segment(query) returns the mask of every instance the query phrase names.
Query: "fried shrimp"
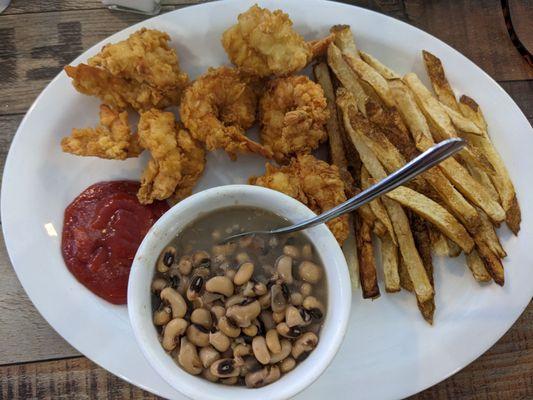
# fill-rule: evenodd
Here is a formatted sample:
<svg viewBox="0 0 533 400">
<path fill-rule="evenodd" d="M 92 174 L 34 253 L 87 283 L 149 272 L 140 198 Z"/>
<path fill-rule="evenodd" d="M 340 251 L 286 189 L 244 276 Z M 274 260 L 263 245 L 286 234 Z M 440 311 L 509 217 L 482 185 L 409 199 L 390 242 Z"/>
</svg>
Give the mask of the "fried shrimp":
<svg viewBox="0 0 533 400">
<path fill-rule="evenodd" d="M 224 149 L 234 161 L 237 153 L 257 153 L 269 158 L 273 157 L 270 150 L 246 137 L 244 133 L 254 122 L 256 114 L 257 97 L 253 89 L 235 69 L 226 67 L 210 68 L 207 73 L 199 77 L 185 91 L 180 107 L 180 113 L 183 124 L 191 133 L 194 138 L 204 143 L 208 150 Z"/>
<path fill-rule="evenodd" d="M 247 11 L 238 16 L 238 22 L 223 33 L 222 44 L 232 62 L 244 72 L 262 77 L 273 75 L 287 75 L 303 68 L 316 56 L 325 50 L 334 37 L 330 35 L 322 40 L 311 42 L 306 42 L 303 37 L 293 30 L 291 21 L 288 15 L 279 10 L 271 11 L 254 5 Z"/>
<path fill-rule="evenodd" d="M 140 145 L 150 151 L 152 158 L 149 162 L 141 178 L 141 186 L 138 193 L 139 201 L 144 204 L 152 203 L 154 199 L 163 200 L 172 197 L 173 201 L 178 201 L 190 195 L 194 186 L 204 171 L 205 163 L 205 152 L 202 146 L 192 138 L 189 132 L 177 125 L 173 113 L 153 109 L 141 114 L 138 131 Z"/>
<path fill-rule="evenodd" d="M 321 86 L 313 82 L 305 76 L 291 76 L 283 78 L 278 78 L 271 81 L 268 89 L 260 101 L 261 142 L 273 151 L 275 159 L 280 162 L 287 161 L 292 156 L 300 154 L 307 154 L 318 147 L 327 137 L 325 126 L 329 114 L 325 97 Z"/>
<path fill-rule="evenodd" d="M 109 44 L 103 47 L 101 52 L 89 59 L 87 64 L 81 64 L 75 67 L 71 66 L 64 67 L 67 75 L 72 78 L 74 87 L 82 93 L 99 97 L 105 103 L 122 109 L 129 105 L 138 110 L 146 110 L 154 107 L 161 108 L 178 104 L 183 89 L 188 82 L 188 75 L 180 70 L 177 53 L 167 45 L 170 38 L 166 33 L 144 28 L 132 34 L 127 40 L 113 44 Z"/>
<path fill-rule="evenodd" d="M 71 135 L 62 139 L 61 146 L 63 151 L 69 153 L 81 156 L 94 156 L 107 159 L 116 159 L 121 160 L 131 157 L 137 157 L 143 149 L 138 147 L 136 136 L 131 134 L 129 125 L 127 112 L 119 112 L 105 105 L 100 105 L 100 124 L 95 128 L 91 128 L 73 129 Z"/>
<path fill-rule="evenodd" d="M 312 210 L 318 214 L 328 210 L 346 201 L 345 186 L 341 178 L 337 167 L 317 159 L 311 155 L 301 155 L 292 159 L 289 165 L 277 167 L 267 163 L 265 175 L 258 177 L 251 177 L 249 183 L 265 187 L 282 192 L 298 200 L 306 205 Z M 348 236 L 349 231 L 347 214 L 327 222 L 327 225 L 341 245 Z"/>
</svg>

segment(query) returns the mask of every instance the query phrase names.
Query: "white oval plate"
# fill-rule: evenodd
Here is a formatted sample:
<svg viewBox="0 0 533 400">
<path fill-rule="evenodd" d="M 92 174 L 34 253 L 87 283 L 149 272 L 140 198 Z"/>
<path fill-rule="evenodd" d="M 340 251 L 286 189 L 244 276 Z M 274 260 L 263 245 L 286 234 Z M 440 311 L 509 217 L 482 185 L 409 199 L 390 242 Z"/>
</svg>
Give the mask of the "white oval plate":
<svg viewBox="0 0 533 400">
<path fill-rule="evenodd" d="M 436 304 L 435 326 L 431 327 L 421 319 L 413 296 L 408 294 L 384 295 L 377 301 L 362 301 L 359 292 L 353 295 L 352 316 L 345 341 L 333 363 L 317 382 L 297 397 L 303 399 L 323 399 L 335 394 L 350 393 L 360 398 L 384 399 L 405 397 L 437 383 L 467 365 L 494 344 L 511 326 L 531 299 L 533 292 L 533 253 L 531 249 L 533 218 L 533 192 L 531 185 L 533 134 L 530 124 L 510 97 L 486 74 L 462 55 L 430 35 L 397 20 L 366 10 L 333 2 L 288 0 L 283 2 L 261 1 L 261 5 L 272 9 L 281 7 L 290 14 L 296 29 L 308 38 L 324 36 L 333 24 L 351 24 L 360 48 L 370 52 L 401 73 L 414 71 L 425 77 L 420 51 L 425 48 L 442 58 L 451 83 L 458 92 L 469 94 L 479 102 L 488 120 L 491 134 L 508 167 L 516 185 L 523 218 L 521 236 L 513 237 L 504 227 L 502 241 L 509 255 L 505 260 L 506 283 L 503 288 L 493 285 L 481 286 L 474 281 L 462 258 L 435 260 Z M 54 329 L 79 351 L 107 370 L 136 385 L 166 398 L 184 399 L 152 370 L 137 346 L 129 324 L 126 307 L 112 305 L 95 296 L 73 278 L 64 265 L 60 251 L 64 207 L 86 187 L 98 181 L 139 177 L 142 163 L 135 159 L 121 162 L 71 156 L 61 152 L 59 141 L 73 127 L 92 126 L 97 120 L 99 100 L 76 93 L 63 71 L 47 87 L 29 110 L 14 139 L 5 166 L 1 199 L 2 223 L 7 248 L 18 277 L 35 306 Z M 187 8 L 159 16 L 115 34 L 86 52 L 72 63 L 78 64 L 96 53 L 104 43 L 120 41 L 142 26 L 157 28 L 170 33 L 184 68 L 193 77 L 211 67 L 228 62 L 219 40 L 223 30 L 235 22 L 237 15 L 251 6 L 249 1 L 237 0 L 211 3 Z M 209 154 L 207 170 L 196 190 L 229 183 L 245 183 L 247 176 L 263 172 L 264 160 L 253 156 L 241 157 L 233 164 L 224 153 Z"/>
</svg>

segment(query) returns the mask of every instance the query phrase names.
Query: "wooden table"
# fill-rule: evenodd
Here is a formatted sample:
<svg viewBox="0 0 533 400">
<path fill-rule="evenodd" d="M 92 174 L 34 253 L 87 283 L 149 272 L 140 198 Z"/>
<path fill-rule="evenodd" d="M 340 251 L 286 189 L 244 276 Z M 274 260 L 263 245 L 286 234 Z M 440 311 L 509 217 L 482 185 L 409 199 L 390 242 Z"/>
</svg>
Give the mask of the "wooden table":
<svg viewBox="0 0 533 400">
<path fill-rule="evenodd" d="M 98 0 L 50 0 L 45 2 L 13 0 L 11 5 L 0 17 L 0 161 L 3 165 L 11 140 L 25 112 L 45 85 L 68 63 L 93 44 L 118 31 L 145 18 L 139 15 L 107 11 Z M 0 252 L 0 399 L 52 398 L 56 399 L 85 398 L 156 398 L 150 394 L 126 383 L 87 360 L 55 333 L 34 308 L 17 279 L 8 258 L 2 238 Z M 394 16 L 423 29 L 447 42 L 467 56 L 498 81 L 517 103 L 531 122 L 533 118 L 533 69 L 515 47 L 506 28 L 500 0 L 451 0 L 447 1 L 401 0 L 359 0 L 352 3 Z M 518 321 L 500 341 L 476 361 L 445 381 L 417 395 L 413 399 L 519 399 L 533 398 L 533 307 L 531 303 Z M 525 48 L 533 49 L 533 3 L 528 0 L 510 0 L 509 5 L 516 33 Z M 198 2 L 194 0 L 165 1 L 164 12 Z"/>
</svg>

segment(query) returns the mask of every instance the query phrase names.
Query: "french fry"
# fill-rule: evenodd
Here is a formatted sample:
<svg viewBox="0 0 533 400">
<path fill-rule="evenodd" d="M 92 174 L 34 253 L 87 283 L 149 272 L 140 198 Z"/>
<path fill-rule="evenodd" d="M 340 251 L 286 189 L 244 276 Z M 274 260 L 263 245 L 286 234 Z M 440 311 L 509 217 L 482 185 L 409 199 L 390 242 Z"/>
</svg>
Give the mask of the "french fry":
<svg viewBox="0 0 533 400">
<path fill-rule="evenodd" d="M 486 122 L 477 103 L 472 99 L 466 96 L 461 96 L 459 106 L 463 114 L 471 120 L 481 129 L 482 137 L 472 137 L 472 143 L 480 149 L 486 156 L 496 171 L 496 174 L 491 176 L 495 187 L 500 197 L 501 203 L 506 214 L 506 222 L 512 232 L 516 235 L 520 229 L 521 213 L 514 187 L 504 163 L 491 141 L 488 134 Z"/>
<path fill-rule="evenodd" d="M 484 242 L 491 251 L 501 258 L 507 257 L 507 255 L 501 244 L 499 239 L 494 228 L 487 215 L 483 211 L 479 210 L 478 211 L 481 218 L 481 224 L 478 232 L 478 236 L 483 239 Z"/>
<path fill-rule="evenodd" d="M 359 52 L 358 50 L 349 25 L 334 25 L 330 30 L 331 33 L 334 34 L 334 43 L 344 54 L 348 54 L 352 57 L 356 58 L 360 58 Z"/>
<path fill-rule="evenodd" d="M 326 127 L 328 134 L 330 153 L 333 164 L 338 167 L 341 177 L 349 191 L 353 191 L 354 182 L 352 177 L 348 170 L 348 163 L 346 158 L 341 130 L 337 115 L 337 110 L 335 96 L 328 66 L 324 63 L 319 63 L 314 68 L 315 78 L 322 88 L 326 97 L 329 116 Z M 350 231 L 348 237 L 342 247 L 350 272 L 352 287 L 357 288 L 359 281 L 359 266 L 357 254 L 356 235 L 355 237 L 353 216 L 349 214 L 349 223 Z"/>
<path fill-rule="evenodd" d="M 377 274 L 373 248 L 370 229 L 369 225 L 355 214 L 353 215 L 356 222 L 355 231 L 358 258 L 359 260 L 359 273 L 362 291 L 363 293 L 363 298 L 376 298 L 380 296 L 379 287 L 377 281 Z"/>
<path fill-rule="evenodd" d="M 493 200 L 501 204 L 501 200 L 499 195 L 491 179 L 487 173 L 478 168 L 474 166 L 467 166 L 467 168 L 472 177 L 482 184 L 490 195 Z"/>
<path fill-rule="evenodd" d="M 490 275 L 486 270 L 484 262 L 481 258 L 476 249 L 466 256 L 466 261 L 468 266 L 471 271 L 474 278 L 479 282 L 490 282 L 492 279 Z"/>
<path fill-rule="evenodd" d="M 403 80 L 409 87 L 412 91 L 415 97 L 417 103 L 424 114 L 430 127 L 435 140 L 440 141 L 449 138 L 458 136 L 454 126 L 450 118 L 440 103 L 429 91 L 420 80 L 416 74 L 409 73 L 404 76 Z M 474 148 L 467 146 L 458 155 L 466 162 L 479 167 L 488 172 L 492 172 L 493 168 L 484 155 L 480 153 Z"/>
<path fill-rule="evenodd" d="M 387 229 L 383 236 L 378 234 L 379 237 L 385 236 L 389 236 L 393 243 L 397 245 L 396 235 L 392 226 L 392 223 L 386 210 L 381 200 L 379 198 L 374 200 L 369 203 L 371 209 L 376 217 L 383 225 Z M 371 186 L 374 183 L 364 165 L 361 169 L 361 188 L 364 190 Z"/>
<path fill-rule="evenodd" d="M 441 256 L 450 256 L 450 248 L 449 243 L 445 235 L 442 234 L 439 230 L 432 226 L 429 233 L 431 245 L 433 251 L 436 255 Z"/>
<path fill-rule="evenodd" d="M 459 107 L 454 93 L 447 79 L 441 62 L 439 58 L 424 49 L 422 52 L 426 69 L 434 90 L 439 100 L 444 104 L 456 111 L 459 111 Z"/>
<path fill-rule="evenodd" d="M 489 249 L 485 244 L 483 240 L 476 240 L 479 239 L 475 237 L 476 243 L 476 248 L 479 255 L 484 262 L 486 269 L 492 278 L 498 285 L 503 286 L 505 281 L 504 276 L 504 269 L 501 261 L 496 254 Z"/>
<path fill-rule="evenodd" d="M 409 218 L 410 220 L 410 224 L 416 246 L 418 250 L 424 265 L 427 274 L 431 284 L 434 288 L 433 270 L 433 266 L 431 254 L 431 244 L 429 236 L 429 228 L 427 223 L 423 219 L 416 215 L 411 213 Z"/>
<path fill-rule="evenodd" d="M 505 213 L 501 206 L 494 200 L 481 184 L 474 179 L 462 165 L 452 158 L 448 158 L 441 163 L 438 167 L 453 184 L 457 190 L 468 199 L 485 211 L 495 223 L 500 223 L 505 217 Z M 399 110 L 406 123 L 410 130 L 416 145 L 420 151 L 425 151 L 435 143 L 424 115 L 418 107 L 413 94 L 407 86 L 402 81 L 391 81 L 390 83 L 392 92 Z M 447 195 L 453 195 L 453 204 L 450 200 L 450 197 L 446 196 L 444 192 L 446 188 L 442 186 L 436 187 L 432 185 L 438 193 L 442 195 L 443 200 L 449 206 L 462 204 L 462 208 L 453 210 L 465 216 L 462 221 L 471 227 L 475 227 L 475 221 L 471 220 L 473 218 L 473 214 L 454 191 L 447 190 Z M 445 183 L 441 178 L 439 183 Z M 433 181 L 434 185 L 438 182 Z M 432 178 L 439 178 L 434 176 Z"/>
<path fill-rule="evenodd" d="M 399 261 L 399 272 L 400 284 L 401 288 L 402 288 L 410 292 L 414 291 L 413 285 L 408 273 L 407 268 L 405 261 L 401 255 L 400 254 Z"/>
<path fill-rule="evenodd" d="M 392 222 L 399 246 L 400 252 L 405 262 L 409 276 L 413 284 L 414 291 L 420 304 L 424 304 L 433 299 L 434 293 L 421 259 L 415 246 L 414 241 L 406 214 L 400 205 L 391 199 L 384 197 L 383 202 L 387 210 Z M 375 155 L 362 139 L 362 134 L 357 132 L 351 125 L 350 114 L 356 112 L 355 98 L 349 92 L 342 88 L 337 89 L 337 103 L 343 112 L 343 120 L 346 131 L 359 153 L 364 166 L 365 166 L 373 178 L 380 180 L 386 176 L 386 172 Z"/>
<path fill-rule="evenodd" d="M 368 98 L 357 78 L 354 72 L 346 62 L 343 57 L 341 50 L 333 43 L 328 46 L 327 57 L 328 64 L 342 85 L 349 91 L 350 91 L 357 101 L 357 109 L 365 115 L 365 105 Z"/>
<path fill-rule="evenodd" d="M 460 246 L 459 246 L 454 242 L 449 239 L 448 240 L 449 252 L 448 256 L 453 258 L 458 256 L 461 254 L 462 250 Z"/>
<path fill-rule="evenodd" d="M 387 80 L 399 79 L 402 77 L 395 72 L 391 69 L 380 62 L 380 61 L 370 54 L 367 53 L 360 50 L 359 53 L 361 57 L 366 63 L 372 67 L 382 76 Z"/>
<path fill-rule="evenodd" d="M 390 236 L 386 235 L 381 238 L 381 245 L 382 263 L 384 276 L 385 290 L 390 293 L 400 291 L 399 261 L 398 256 L 398 246 L 391 240 Z"/>
<path fill-rule="evenodd" d="M 405 207 L 410 209 L 421 217 L 430 222 L 455 243 L 466 253 L 471 252 L 474 246 L 474 241 L 465 228 L 450 212 L 440 205 L 429 198 L 407 187 L 401 186 L 386 194 L 386 196 L 396 201 Z"/>
</svg>

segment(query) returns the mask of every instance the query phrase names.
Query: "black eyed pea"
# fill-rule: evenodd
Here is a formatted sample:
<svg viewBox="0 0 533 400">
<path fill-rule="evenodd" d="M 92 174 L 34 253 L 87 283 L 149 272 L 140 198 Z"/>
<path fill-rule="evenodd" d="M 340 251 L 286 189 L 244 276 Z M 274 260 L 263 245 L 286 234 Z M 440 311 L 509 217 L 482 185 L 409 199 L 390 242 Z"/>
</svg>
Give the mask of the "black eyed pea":
<svg viewBox="0 0 533 400">
<path fill-rule="evenodd" d="M 219 330 L 221 331 L 227 336 L 233 338 L 235 338 L 239 336 L 241 332 L 241 329 L 232 322 L 227 316 L 222 316 L 219 320 L 217 325 Z"/>
<path fill-rule="evenodd" d="M 287 300 L 283 291 L 282 285 L 278 284 L 275 284 L 271 286 L 270 294 L 271 292 L 271 308 L 274 313 L 277 312 L 284 311 L 287 304 Z"/>
<path fill-rule="evenodd" d="M 246 344 L 237 344 L 233 349 L 233 353 L 234 357 L 243 357 L 252 354 L 252 350 L 250 346 Z"/>
<path fill-rule="evenodd" d="M 318 343 L 318 339 L 317 335 L 311 332 L 306 332 L 299 337 L 294 343 L 292 347 L 291 354 L 294 359 L 298 360 L 304 354 L 314 349 Z"/>
<path fill-rule="evenodd" d="M 163 306 L 154 312 L 153 321 L 156 326 L 161 326 L 167 324 L 171 319 L 172 311 L 171 313 L 171 308 L 168 306 Z"/>
<path fill-rule="evenodd" d="M 285 321 L 289 328 L 291 328 L 297 326 L 301 326 L 305 324 L 305 322 L 299 310 L 295 307 L 291 305 L 286 308 L 285 313 Z"/>
<path fill-rule="evenodd" d="M 189 301 L 193 301 L 194 300 L 200 296 L 204 288 L 204 284 L 205 280 L 203 276 L 199 275 L 196 275 L 191 278 L 189 286 L 186 293 L 186 296 Z"/>
<path fill-rule="evenodd" d="M 195 375 L 199 375 L 202 371 L 202 364 L 197 351 L 196 346 L 188 341 L 187 337 L 181 337 L 180 348 L 178 356 L 178 362 L 183 369 L 189 373 Z"/>
<path fill-rule="evenodd" d="M 224 358 L 226 359 L 221 359 L 217 360 L 211 364 L 210 368 L 210 372 L 215 376 L 222 378 L 238 377 L 240 373 L 240 367 L 236 363 L 234 359 L 228 358 Z"/>
<path fill-rule="evenodd" d="M 306 260 L 300 263 L 298 267 L 298 273 L 300 278 L 304 281 L 309 283 L 314 284 L 318 283 L 322 277 L 322 269 L 316 264 L 310 261 Z"/>
<path fill-rule="evenodd" d="M 219 382 L 225 385 L 233 385 L 237 384 L 238 380 L 238 377 L 232 377 L 228 378 L 221 378 Z"/>
<path fill-rule="evenodd" d="M 313 256 L 313 250 L 312 246 L 308 243 L 302 247 L 301 254 L 303 259 L 308 260 L 312 260 Z"/>
<path fill-rule="evenodd" d="M 214 256 L 223 255 L 227 257 L 234 253 L 235 249 L 236 251 L 237 245 L 234 243 L 225 243 L 227 244 L 217 245 L 213 246 L 211 251 Z"/>
<path fill-rule="evenodd" d="M 190 274 L 193 266 L 192 258 L 190 255 L 186 255 L 182 257 L 181 258 L 178 263 L 178 269 L 179 273 L 185 276 Z"/>
<path fill-rule="evenodd" d="M 242 332 L 246 335 L 252 337 L 256 336 L 258 333 L 258 327 L 255 325 L 250 325 L 247 327 L 242 328 Z"/>
<path fill-rule="evenodd" d="M 291 354 L 292 346 L 290 341 L 286 339 L 281 339 L 280 344 L 281 344 L 281 348 L 280 352 L 272 354 L 271 353 L 271 358 L 270 362 L 271 364 L 275 364 L 283 360 L 289 356 Z"/>
<path fill-rule="evenodd" d="M 270 354 L 266 342 L 265 338 L 261 336 L 257 336 L 253 338 L 252 347 L 253 353 L 255 357 L 261 364 L 265 365 L 270 363 Z"/>
<path fill-rule="evenodd" d="M 283 248 L 283 254 L 291 257 L 295 259 L 299 258 L 300 256 L 300 251 L 296 246 L 292 245 L 285 245 Z"/>
<path fill-rule="evenodd" d="M 245 262 L 250 261 L 250 258 L 248 254 L 244 252 L 241 252 L 236 255 L 235 259 L 238 264 L 241 264 Z"/>
<path fill-rule="evenodd" d="M 240 294 L 235 294 L 237 295 L 232 296 L 226 300 L 225 305 L 226 309 L 230 307 L 235 305 L 244 303 L 247 299 L 244 295 Z"/>
<path fill-rule="evenodd" d="M 225 276 L 231 280 L 233 280 L 236 274 L 236 270 L 232 269 L 227 269 L 225 272 Z"/>
<path fill-rule="evenodd" d="M 275 324 L 278 324 L 284 321 L 285 317 L 285 311 L 280 311 L 278 312 L 273 312 L 272 315 L 273 320 Z"/>
<path fill-rule="evenodd" d="M 228 336 L 223 333 L 224 332 L 218 331 L 214 331 L 216 332 L 210 332 L 209 335 L 209 343 L 218 351 L 222 353 L 226 351 L 230 348 L 231 342 Z"/>
<path fill-rule="evenodd" d="M 241 293 L 243 296 L 250 297 L 255 297 L 256 295 L 254 289 L 254 283 L 253 281 L 249 281 L 243 286 L 241 286 Z"/>
<path fill-rule="evenodd" d="M 221 353 L 221 358 L 233 358 L 233 351 L 231 347 L 224 351 L 226 352 Z"/>
<path fill-rule="evenodd" d="M 264 283 L 260 282 L 256 282 L 254 285 L 254 291 L 257 296 L 261 296 L 267 293 L 268 290 L 266 285 Z"/>
<path fill-rule="evenodd" d="M 201 361 L 204 368 L 208 369 L 214 361 L 220 359 L 220 353 L 211 346 L 207 346 L 202 348 L 199 350 L 199 356 Z"/>
<path fill-rule="evenodd" d="M 194 267 L 204 267 L 208 268 L 209 267 L 211 263 L 211 259 L 210 254 L 203 250 L 199 250 L 194 253 L 192 257 L 192 262 Z"/>
<path fill-rule="evenodd" d="M 234 305 L 230 306 L 226 311 L 226 316 L 236 323 L 239 327 L 244 328 L 250 326 L 253 320 L 258 317 L 261 311 L 261 307 L 259 301 L 253 299 L 252 301 Z"/>
<path fill-rule="evenodd" d="M 162 278 L 157 278 L 155 279 L 154 279 L 151 285 L 151 291 L 155 294 L 159 295 L 161 291 L 165 288 L 170 284 L 166 279 Z"/>
<path fill-rule="evenodd" d="M 300 288 L 300 292 L 304 298 L 312 294 L 312 285 L 306 282 L 305 282 L 301 284 Z"/>
<path fill-rule="evenodd" d="M 263 310 L 261 313 L 259 318 L 263 324 L 265 328 L 265 330 L 275 329 L 276 324 L 274 323 L 272 312 L 268 310 Z"/>
<path fill-rule="evenodd" d="M 316 297 L 312 296 L 308 296 L 306 297 L 305 297 L 302 304 L 304 308 L 310 312 L 312 316 L 316 317 L 317 319 L 321 319 L 321 318 L 325 311 L 325 307 L 324 306 Z M 311 311 L 314 310 L 318 310 L 319 312 L 315 311 Z"/>
<path fill-rule="evenodd" d="M 245 377 L 245 383 L 247 387 L 252 388 L 256 388 L 264 386 L 269 384 L 279 379 L 280 377 L 280 371 L 278 366 L 272 365 L 257 371 L 248 373 Z"/>
<path fill-rule="evenodd" d="M 271 305 L 271 295 L 270 291 L 260 297 L 259 298 L 258 300 L 262 309 L 264 310 L 270 307 Z"/>
<path fill-rule="evenodd" d="M 190 342 L 196 346 L 200 347 L 204 347 L 209 345 L 209 333 L 210 333 L 207 329 L 200 325 L 195 324 L 191 324 L 187 329 L 187 338 Z"/>
<path fill-rule="evenodd" d="M 254 264 L 250 262 L 245 262 L 240 265 L 240 266 L 233 279 L 234 284 L 237 285 L 242 285 L 248 282 L 251 278 L 253 274 L 254 270 Z"/>
<path fill-rule="evenodd" d="M 162 345 L 165 350 L 170 351 L 176 347 L 179 337 L 185 333 L 188 324 L 187 321 L 182 318 L 174 318 L 164 326 L 163 332 Z"/>
<path fill-rule="evenodd" d="M 298 292 L 293 292 L 295 293 L 291 293 L 290 300 L 291 304 L 295 306 L 299 306 L 302 305 L 303 301 L 303 296 L 302 294 Z"/>
<path fill-rule="evenodd" d="M 161 273 L 166 273 L 170 268 L 175 261 L 177 252 L 175 247 L 171 246 L 167 246 L 163 251 L 159 257 L 156 266 L 157 271 Z"/>
<path fill-rule="evenodd" d="M 160 295 L 161 301 L 166 305 L 170 305 L 172 312 L 172 318 L 180 318 L 184 317 L 187 311 L 187 305 L 184 299 L 179 292 L 174 289 L 170 287 L 166 287 L 161 291 Z"/>
<path fill-rule="evenodd" d="M 246 248 L 250 246 L 253 242 L 253 236 L 246 236 L 239 239 L 238 244 L 240 248 Z"/>
<path fill-rule="evenodd" d="M 213 305 L 210 310 L 212 314 L 213 314 L 215 318 L 215 322 L 219 320 L 221 317 L 225 315 L 225 309 L 223 306 L 219 305 Z"/>
<path fill-rule="evenodd" d="M 271 329 L 267 331 L 265 339 L 268 348 L 271 353 L 279 353 L 281 350 L 281 346 L 278 333 L 277 333 L 276 329 Z"/>
<path fill-rule="evenodd" d="M 301 328 L 296 326 L 291 328 L 284 322 L 280 322 L 276 327 L 278 334 L 284 337 L 289 338 L 297 338 L 302 333 L 302 329 Z"/>
<path fill-rule="evenodd" d="M 203 369 L 201 376 L 211 382 L 216 382 L 218 381 L 218 377 L 217 377 L 210 372 L 209 368 Z"/>
<path fill-rule="evenodd" d="M 207 329 L 210 329 L 212 324 L 212 319 L 211 312 L 208 310 L 204 308 L 196 308 L 192 313 L 190 319 L 193 324 L 197 324 Z"/>
<path fill-rule="evenodd" d="M 280 365 L 280 369 L 282 373 L 286 373 L 292 370 L 296 366 L 296 362 L 294 358 L 290 357 L 287 357 L 286 359 L 282 361 Z"/>
<path fill-rule="evenodd" d="M 232 281 L 228 277 L 224 276 L 216 276 L 209 279 L 206 283 L 205 287 L 207 291 L 214 293 L 218 293 L 230 298 L 234 291 L 234 286 Z"/>
<path fill-rule="evenodd" d="M 292 257 L 286 255 L 282 255 L 277 259 L 276 264 L 276 270 L 278 274 L 283 281 L 288 284 L 293 284 L 292 265 L 293 261 Z"/>
</svg>

